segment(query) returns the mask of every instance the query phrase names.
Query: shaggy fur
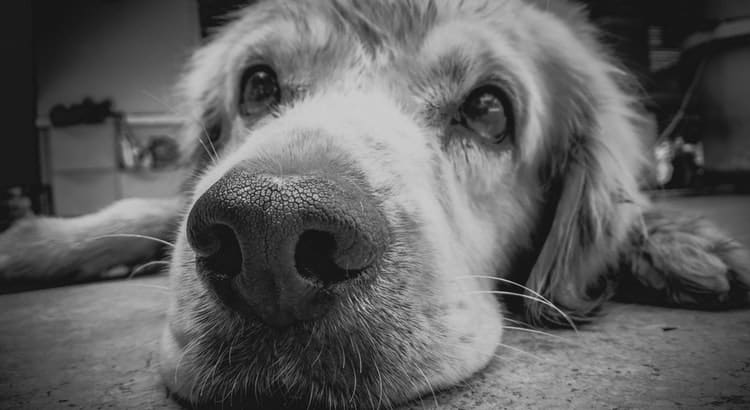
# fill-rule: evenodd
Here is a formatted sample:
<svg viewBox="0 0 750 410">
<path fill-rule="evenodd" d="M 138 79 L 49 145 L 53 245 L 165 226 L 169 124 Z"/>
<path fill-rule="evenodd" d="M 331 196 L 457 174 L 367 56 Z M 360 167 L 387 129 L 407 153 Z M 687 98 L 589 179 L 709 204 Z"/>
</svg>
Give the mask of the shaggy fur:
<svg viewBox="0 0 750 410">
<path fill-rule="evenodd" d="M 173 292 L 163 342 L 161 365 L 165 383 L 180 400 L 195 406 L 246 407 L 262 403 L 317 407 L 387 407 L 457 383 L 486 366 L 501 339 L 503 312 L 497 292 L 515 291 L 521 297 L 507 302 L 533 324 L 564 325 L 591 319 L 603 303 L 617 293 L 629 299 L 703 308 L 720 308 L 746 303 L 750 274 L 747 252 L 705 221 L 653 209 L 638 188 L 643 164 L 639 109 L 626 76 L 600 46 L 581 9 L 561 1 L 408 0 L 316 1 L 269 0 L 256 2 L 240 12 L 193 56 L 180 88 L 185 105 L 184 158 L 197 171 L 181 199 L 142 207 L 122 202 L 95 214 L 66 220 L 40 219 L 23 222 L 0 236 L 0 273 L 4 281 L 90 277 L 112 265 L 142 262 L 159 245 L 130 238 L 114 239 L 111 234 L 144 234 L 173 242 L 169 264 Z M 323 317 L 279 328 L 225 306 L 207 287 L 205 270 L 187 237 L 187 214 L 201 197 L 236 171 L 279 178 L 330 173 L 332 169 L 345 169 L 354 176 L 346 180 L 375 197 L 390 240 L 378 262 L 357 279 L 326 288 L 337 302 Z M 501 142 L 493 143 L 453 121 L 471 91 L 489 83 L 505 91 L 513 120 L 512 135 Z M 280 102 L 265 112 L 248 114 L 241 109 L 243 71 L 259 64 L 271 67 L 279 78 Z"/>
</svg>

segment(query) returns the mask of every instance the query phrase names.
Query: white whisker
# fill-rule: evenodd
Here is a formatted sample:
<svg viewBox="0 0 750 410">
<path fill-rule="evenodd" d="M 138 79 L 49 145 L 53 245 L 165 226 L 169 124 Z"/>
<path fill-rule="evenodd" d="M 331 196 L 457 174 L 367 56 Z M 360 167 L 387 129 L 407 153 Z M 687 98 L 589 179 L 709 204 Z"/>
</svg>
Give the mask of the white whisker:
<svg viewBox="0 0 750 410">
<path fill-rule="evenodd" d="M 189 118 L 189 120 L 200 126 L 203 132 L 203 136 L 199 136 L 198 140 L 214 164 L 216 164 L 218 160 L 218 154 L 212 141 L 211 137 L 206 128 L 204 124 L 201 120 L 194 118 Z M 141 90 L 142 93 L 161 105 L 167 110 L 173 114 L 181 117 L 183 117 L 168 105 L 168 104 L 146 90 Z M 203 140 L 204 136 L 212 149 L 210 151 Z"/>
<path fill-rule="evenodd" d="M 382 375 L 378 366 L 377 361 L 373 361 L 374 366 L 376 371 L 378 375 L 379 387 L 378 401 L 375 409 L 379 409 L 381 405 L 383 397 L 383 382 Z"/>
<path fill-rule="evenodd" d="M 429 380 L 429 379 L 420 366 L 416 365 L 416 368 L 422 376 L 426 382 L 429 389 L 433 398 L 436 410 L 438 407 L 439 409 L 439 405 L 435 391 L 432 386 L 432 385 Z"/>
<path fill-rule="evenodd" d="M 541 357 L 532 353 L 526 351 L 522 349 L 502 343 L 499 343 L 498 346 L 501 347 L 508 349 L 535 359 L 539 361 L 543 361 L 550 362 L 550 360 L 546 359 L 544 359 Z"/>
<path fill-rule="evenodd" d="M 154 237 L 146 235 L 134 234 L 105 234 L 107 235 L 102 235 L 90 238 L 90 240 L 96 240 L 110 238 L 134 238 L 150 240 L 157 242 L 170 247 L 174 248 L 175 246 L 174 244 L 164 240 Z"/>
<path fill-rule="evenodd" d="M 452 278 L 457 280 L 474 278 L 479 279 L 485 279 L 497 281 L 508 284 L 516 286 L 531 293 L 536 296 L 552 304 L 548 299 L 538 292 L 519 283 L 508 279 L 493 276 L 475 275 L 465 275 Z"/>
<path fill-rule="evenodd" d="M 152 285 L 144 284 L 127 283 L 126 286 L 136 287 L 147 288 L 155 289 L 168 292 L 170 290 L 169 287 L 165 286 Z"/>
<path fill-rule="evenodd" d="M 139 273 L 144 270 L 152 266 L 159 265 L 169 265 L 169 261 L 162 261 L 156 260 L 158 261 L 153 261 L 142 264 L 137 267 L 131 271 L 127 278 L 131 279 Z"/>
<path fill-rule="evenodd" d="M 524 294 L 514 292 L 504 291 L 468 291 L 467 294 L 493 294 L 498 295 L 517 296 L 529 300 L 537 302 L 550 307 L 559 313 L 563 316 L 574 331 L 578 334 L 578 330 L 573 321 L 559 308 L 552 303 L 544 299 Z"/>
<path fill-rule="evenodd" d="M 513 319 L 506 317 L 503 320 L 508 322 L 528 327 L 533 325 L 528 323 L 521 320 Z"/>
<path fill-rule="evenodd" d="M 513 330 L 524 332 L 541 335 L 552 338 L 560 340 L 575 346 L 583 347 L 583 346 L 568 338 L 539 330 L 521 327 L 507 326 L 503 326 L 504 329 Z"/>
<path fill-rule="evenodd" d="M 550 362 L 550 361 L 532 353 L 523 350 L 519 348 L 508 345 L 507 344 L 499 343 L 496 347 L 504 347 L 518 352 L 533 358 L 539 361 L 543 361 Z M 450 346 L 484 355 L 489 353 L 488 352 L 478 349 L 470 347 L 460 343 L 448 343 Z M 494 351 L 488 354 L 493 358 L 502 361 L 507 362 L 510 358 L 499 354 Z"/>
<path fill-rule="evenodd" d="M 578 330 L 571 318 L 563 311 L 548 299 L 538 292 L 516 282 L 503 278 L 479 275 L 466 275 L 454 278 L 455 280 L 472 278 L 493 280 L 513 285 L 521 288 L 531 293 L 537 298 L 530 296 L 512 292 L 494 291 L 470 291 L 474 292 L 484 293 L 489 292 L 504 292 L 502 293 L 495 293 L 498 294 L 503 294 L 524 297 L 530 300 L 534 300 L 551 307 L 562 316 L 577 334 Z"/>
</svg>

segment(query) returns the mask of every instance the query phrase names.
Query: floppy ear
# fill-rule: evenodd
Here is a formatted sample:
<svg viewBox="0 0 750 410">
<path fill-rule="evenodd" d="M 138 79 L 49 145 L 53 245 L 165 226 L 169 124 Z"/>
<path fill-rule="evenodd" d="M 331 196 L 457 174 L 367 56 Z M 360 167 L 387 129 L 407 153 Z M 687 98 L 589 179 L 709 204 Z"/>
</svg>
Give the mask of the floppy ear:
<svg viewBox="0 0 750 410">
<path fill-rule="evenodd" d="M 590 135 L 576 138 L 560 171 L 562 175 L 554 176 L 552 204 L 548 211 L 553 214 L 551 225 L 528 279 L 527 286 L 543 295 L 564 311 L 575 321 L 584 321 L 595 313 L 603 301 L 612 295 L 612 283 L 606 275 L 617 266 L 622 249 L 630 241 L 629 234 L 638 227 L 640 213 L 646 201 L 637 191 L 637 184 L 633 172 L 603 140 L 603 135 Z M 567 325 L 567 321 L 557 311 L 539 303 L 527 303 L 526 312 L 529 321 L 536 324 Z"/>
<path fill-rule="evenodd" d="M 640 137 L 642 124 L 633 100 L 624 89 L 624 73 L 611 64 L 588 33 L 565 32 L 571 37 L 548 42 L 555 47 L 548 47 L 540 69 L 547 94 L 550 121 L 537 161 L 541 182 L 547 186 L 545 212 L 548 223 L 543 229 L 546 233 L 539 245 L 537 257 L 527 281 L 527 286 L 543 295 L 577 321 L 588 319 L 611 294 L 607 273 L 617 265 L 621 249 L 632 231 L 640 226 L 640 215 L 647 202 L 639 192 L 639 175 L 643 161 Z M 554 309 L 540 303 L 525 301 L 525 313 L 531 323 L 566 325 L 567 321 Z"/>
<path fill-rule="evenodd" d="M 607 58 L 580 9 L 564 7 L 562 2 L 554 2 L 559 9 L 551 10 L 544 2 L 541 9 L 552 12 L 563 25 L 547 24 L 537 38 L 540 55 L 536 56 L 540 79 L 546 94 L 545 111 L 547 122 L 533 162 L 541 183 L 546 187 L 544 208 L 537 231 L 534 266 L 528 271 L 527 287 L 538 293 L 526 292 L 534 299 L 540 294 L 555 304 L 573 321 L 586 321 L 615 291 L 630 300 L 698 308 L 723 308 L 750 303 L 750 252 L 715 226 L 699 217 L 655 209 L 639 191 L 641 172 L 645 163 L 641 135 L 648 135 L 629 78 Z M 530 323 L 568 326 L 568 320 L 551 306 L 524 299 L 524 311 Z"/>
</svg>

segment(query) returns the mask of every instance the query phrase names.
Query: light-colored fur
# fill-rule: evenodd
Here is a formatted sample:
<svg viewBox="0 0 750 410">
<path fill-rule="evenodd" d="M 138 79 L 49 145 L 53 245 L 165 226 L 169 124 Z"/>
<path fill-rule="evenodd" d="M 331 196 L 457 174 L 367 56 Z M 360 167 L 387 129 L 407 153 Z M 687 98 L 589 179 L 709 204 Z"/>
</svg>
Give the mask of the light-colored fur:
<svg viewBox="0 0 750 410">
<path fill-rule="evenodd" d="M 22 287 L 71 283 L 128 275 L 131 267 L 157 257 L 160 250 L 157 243 L 142 238 L 147 237 L 168 241 L 172 239 L 185 200 L 181 198 L 159 199 L 140 199 L 134 198 L 119 201 L 100 211 L 78 217 L 65 219 L 48 217 L 29 218 L 18 221 L 7 231 L 0 235 L 0 284 L 10 287 Z"/>
<path fill-rule="evenodd" d="M 530 288 L 508 287 L 523 294 L 521 313 L 532 323 L 561 325 L 590 319 L 621 282 L 633 289 L 649 289 L 658 300 L 702 306 L 695 294 L 715 295 L 717 306 L 745 302 L 750 273 L 745 251 L 708 224 L 691 218 L 663 217 L 638 190 L 643 161 L 638 107 L 624 73 L 607 57 L 580 9 L 560 2 L 484 1 L 260 1 L 242 12 L 195 54 L 180 88 L 185 104 L 184 158 L 199 171 L 182 199 L 160 207 L 164 212 L 147 221 L 150 211 L 122 203 L 78 220 L 28 222 L 0 237 L 0 245 L 26 237 L 44 244 L 23 260 L 4 251 L 0 272 L 5 280 L 20 272 L 26 278 L 55 276 L 60 266 L 73 271 L 95 248 L 83 240 L 112 232 L 149 234 L 164 239 L 163 228 L 179 220 L 169 267 L 172 291 L 168 323 L 163 336 L 162 371 L 167 386 L 178 398 L 199 406 L 226 406 L 282 397 L 282 403 L 332 407 L 373 407 L 390 406 L 457 383 L 487 365 L 501 339 L 503 310 L 494 291 L 511 279 Z M 250 165 L 276 176 L 309 171 L 310 165 L 341 160 L 359 169 L 377 195 L 393 237 L 371 285 L 340 300 L 323 319 L 286 329 L 273 329 L 225 308 L 204 286 L 186 237 L 186 220 L 180 216 L 230 170 Z M 513 101 L 516 126 L 512 141 L 497 147 L 451 130 L 448 124 L 461 102 L 476 86 L 489 83 L 502 85 Z M 246 67 L 262 62 L 277 70 L 283 94 L 281 105 L 267 115 L 249 119 L 238 115 L 239 78 Z M 130 218 L 138 221 L 109 230 L 104 225 Z M 130 263 L 145 256 L 138 252 L 117 263 Z"/>
</svg>

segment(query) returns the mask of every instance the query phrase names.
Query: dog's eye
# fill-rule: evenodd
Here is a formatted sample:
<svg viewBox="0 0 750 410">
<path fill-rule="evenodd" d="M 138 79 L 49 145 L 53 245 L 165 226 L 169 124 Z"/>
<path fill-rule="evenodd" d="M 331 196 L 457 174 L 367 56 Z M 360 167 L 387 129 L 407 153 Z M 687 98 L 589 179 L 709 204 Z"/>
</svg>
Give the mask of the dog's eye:
<svg viewBox="0 0 750 410">
<path fill-rule="evenodd" d="M 250 116 L 262 114 L 280 102 L 280 89 L 276 74 L 270 67 L 263 65 L 259 65 L 248 68 L 244 73 L 242 79 L 240 107 L 241 113 L 245 116 Z"/>
<path fill-rule="evenodd" d="M 512 131 L 512 115 L 508 98 L 502 90 L 492 85 L 486 85 L 473 90 L 463 102 L 458 112 L 455 121 L 482 137 L 494 143 L 501 143 Z"/>
</svg>

